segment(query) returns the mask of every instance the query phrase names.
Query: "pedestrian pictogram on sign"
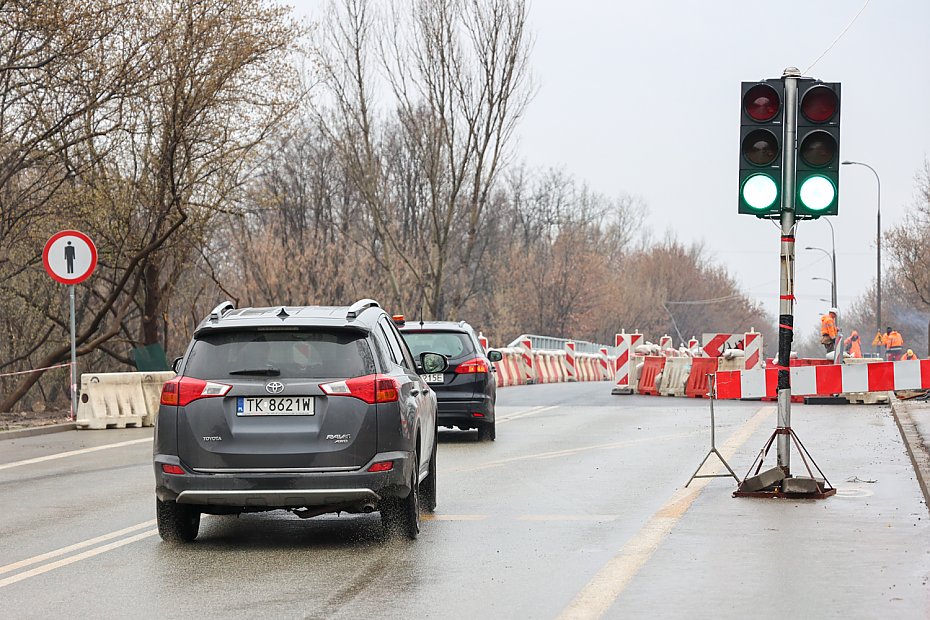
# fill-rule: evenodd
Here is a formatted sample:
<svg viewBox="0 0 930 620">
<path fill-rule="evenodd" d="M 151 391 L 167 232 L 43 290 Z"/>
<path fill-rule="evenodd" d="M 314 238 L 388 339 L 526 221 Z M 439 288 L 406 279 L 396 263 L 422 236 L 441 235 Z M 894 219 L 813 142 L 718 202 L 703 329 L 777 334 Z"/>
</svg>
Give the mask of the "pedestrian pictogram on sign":
<svg viewBox="0 0 930 620">
<path fill-rule="evenodd" d="M 46 270 L 52 278 L 62 284 L 71 285 L 82 282 L 90 276 L 96 267 L 97 259 L 97 251 L 95 246 L 88 236 L 78 231 L 66 230 L 57 233 L 51 237 L 45 246 L 43 254 L 43 262 Z"/>
</svg>

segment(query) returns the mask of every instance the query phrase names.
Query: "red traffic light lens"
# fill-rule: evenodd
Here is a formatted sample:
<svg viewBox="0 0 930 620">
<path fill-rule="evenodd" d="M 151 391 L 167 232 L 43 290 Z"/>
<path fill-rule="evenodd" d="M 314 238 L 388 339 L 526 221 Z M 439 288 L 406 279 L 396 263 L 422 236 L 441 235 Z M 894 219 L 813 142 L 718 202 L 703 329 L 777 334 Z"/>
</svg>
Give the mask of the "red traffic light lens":
<svg viewBox="0 0 930 620">
<path fill-rule="evenodd" d="M 778 157 L 779 151 L 778 140 L 772 132 L 762 129 L 758 129 L 747 134 L 742 143 L 742 153 L 746 160 L 757 166 L 765 166 L 771 164 Z"/>
<path fill-rule="evenodd" d="M 803 96 L 801 103 L 801 112 L 808 121 L 816 123 L 822 123 L 828 121 L 835 115 L 838 105 L 838 99 L 836 93 L 827 86 L 819 85 L 808 90 Z"/>
<path fill-rule="evenodd" d="M 813 131 L 805 136 L 802 140 L 799 150 L 799 155 L 805 164 L 814 167 L 821 167 L 826 166 L 834 160 L 837 150 L 837 144 L 835 138 L 829 133 L 825 131 Z"/>
<path fill-rule="evenodd" d="M 758 84 L 749 89 L 743 97 L 743 106 L 744 110 L 749 117 L 758 122 L 764 122 L 772 120 L 778 113 L 781 105 L 780 97 L 774 88 L 767 84 Z"/>
</svg>

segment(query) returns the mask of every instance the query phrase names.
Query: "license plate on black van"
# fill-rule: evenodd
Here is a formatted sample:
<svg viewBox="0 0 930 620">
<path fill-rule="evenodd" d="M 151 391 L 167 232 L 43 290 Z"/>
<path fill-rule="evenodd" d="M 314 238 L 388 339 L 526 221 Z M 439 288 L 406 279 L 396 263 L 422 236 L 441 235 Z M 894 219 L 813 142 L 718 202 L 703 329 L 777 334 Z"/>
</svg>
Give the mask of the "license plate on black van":
<svg viewBox="0 0 930 620">
<path fill-rule="evenodd" d="M 284 415 L 314 415 L 314 397 L 299 397 L 238 397 L 237 402 L 237 416 Z"/>
</svg>

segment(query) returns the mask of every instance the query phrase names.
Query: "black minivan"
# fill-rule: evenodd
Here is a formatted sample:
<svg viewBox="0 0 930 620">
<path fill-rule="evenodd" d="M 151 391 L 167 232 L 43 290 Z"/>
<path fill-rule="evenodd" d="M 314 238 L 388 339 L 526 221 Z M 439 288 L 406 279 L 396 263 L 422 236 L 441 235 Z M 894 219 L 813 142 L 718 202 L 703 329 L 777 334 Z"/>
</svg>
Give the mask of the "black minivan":
<svg viewBox="0 0 930 620">
<path fill-rule="evenodd" d="M 438 404 L 438 422 L 440 426 L 455 427 L 463 430 L 477 429 L 480 441 L 490 441 L 496 438 L 495 410 L 497 381 L 496 374 L 491 362 L 501 360 L 500 351 L 485 351 L 472 327 L 466 322 L 431 321 L 406 322 L 400 317 L 394 317 L 401 333 L 415 355 L 430 351 L 444 355 L 448 364 L 446 370 L 423 374 L 423 378 L 437 394 Z"/>
<path fill-rule="evenodd" d="M 164 384 L 156 427 L 154 447 L 158 530 L 164 540 L 190 542 L 197 536 L 201 514 L 229 514 L 284 509 L 305 518 L 331 512 L 365 513 L 379 511 L 386 531 L 399 531 L 413 539 L 419 533 L 421 508 L 430 511 L 436 508 L 436 395 L 420 374 L 441 373 L 448 367 L 443 355 L 428 351 L 414 357 L 389 316 L 373 300 L 362 300 L 349 307 L 280 307 L 235 309 L 229 301 L 218 306 L 196 329 L 184 356 L 175 361 L 176 378 Z"/>
</svg>

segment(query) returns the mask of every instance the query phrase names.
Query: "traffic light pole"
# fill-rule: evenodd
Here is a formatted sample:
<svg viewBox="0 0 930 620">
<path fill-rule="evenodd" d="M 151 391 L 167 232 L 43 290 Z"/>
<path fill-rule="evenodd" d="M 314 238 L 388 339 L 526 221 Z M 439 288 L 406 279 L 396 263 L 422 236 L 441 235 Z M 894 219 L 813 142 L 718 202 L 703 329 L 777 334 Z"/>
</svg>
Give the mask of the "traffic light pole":
<svg viewBox="0 0 930 620">
<path fill-rule="evenodd" d="M 790 477 L 790 431 L 791 395 L 789 366 L 793 339 L 794 277 L 795 273 L 795 203 L 797 119 L 798 100 L 798 79 L 801 73 L 795 68 L 787 68 L 783 75 L 785 90 L 782 180 L 781 236 L 780 253 L 780 295 L 778 357 L 777 408 L 777 466 L 783 470 L 786 477 Z"/>
</svg>

